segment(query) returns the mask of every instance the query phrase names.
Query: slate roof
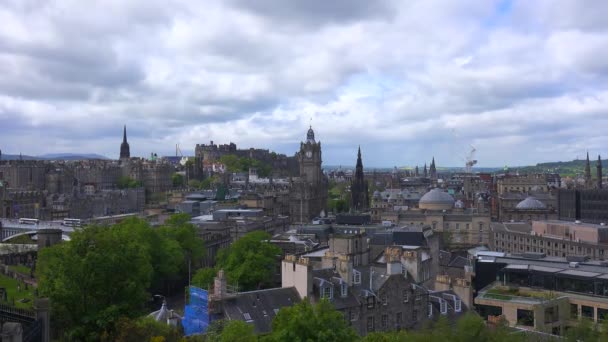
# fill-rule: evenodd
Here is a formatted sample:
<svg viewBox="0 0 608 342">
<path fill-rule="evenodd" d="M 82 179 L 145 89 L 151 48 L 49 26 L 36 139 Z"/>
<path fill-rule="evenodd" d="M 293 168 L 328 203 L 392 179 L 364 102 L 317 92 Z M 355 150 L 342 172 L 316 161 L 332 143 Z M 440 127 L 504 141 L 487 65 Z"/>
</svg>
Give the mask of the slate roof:
<svg viewBox="0 0 608 342">
<path fill-rule="evenodd" d="M 256 333 L 265 333 L 271 331 L 271 324 L 273 319 L 281 308 L 293 305 L 300 301 L 299 295 L 295 288 L 291 287 L 287 288 L 278 288 L 240 293 L 236 296 L 223 301 L 223 312 L 226 319 L 233 320 L 240 320 L 252 324 Z"/>
</svg>

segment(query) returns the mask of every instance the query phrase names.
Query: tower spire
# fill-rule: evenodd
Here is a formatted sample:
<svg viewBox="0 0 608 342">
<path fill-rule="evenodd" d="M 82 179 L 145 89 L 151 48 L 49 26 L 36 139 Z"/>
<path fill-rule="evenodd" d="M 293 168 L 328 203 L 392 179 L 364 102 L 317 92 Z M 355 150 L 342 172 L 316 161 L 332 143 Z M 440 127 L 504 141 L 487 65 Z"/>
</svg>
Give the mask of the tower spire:
<svg viewBox="0 0 608 342">
<path fill-rule="evenodd" d="M 130 148 L 128 143 L 127 140 L 126 125 L 124 125 L 123 130 L 123 141 L 120 147 L 120 160 L 127 159 L 131 158 L 130 157 Z"/>
<path fill-rule="evenodd" d="M 585 187 L 588 189 L 592 187 L 592 183 L 591 172 L 589 156 L 589 152 L 587 151 L 586 161 L 585 166 L 585 171 L 584 175 Z"/>
<path fill-rule="evenodd" d="M 123 132 L 123 143 L 127 143 L 127 136 L 126 129 L 126 125 L 124 125 Z"/>
</svg>

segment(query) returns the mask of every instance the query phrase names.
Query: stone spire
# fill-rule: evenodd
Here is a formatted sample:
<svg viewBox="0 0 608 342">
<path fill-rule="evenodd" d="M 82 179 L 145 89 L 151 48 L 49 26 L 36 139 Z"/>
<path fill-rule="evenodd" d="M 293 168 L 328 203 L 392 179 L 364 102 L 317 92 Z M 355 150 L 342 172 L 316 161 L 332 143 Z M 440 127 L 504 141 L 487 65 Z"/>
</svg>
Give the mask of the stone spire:
<svg viewBox="0 0 608 342">
<path fill-rule="evenodd" d="M 359 146 L 357 158 L 356 169 L 354 178 L 351 183 L 351 208 L 358 212 L 369 210 L 369 198 L 368 183 L 365 181 L 364 176 L 360 146 Z"/>
<path fill-rule="evenodd" d="M 419 169 L 417 165 L 416 164 L 415 171 L 415 177 L 419 177 Z"/>
<path fill-rule="evenodd" d="M 585 187 L 588 189 L 592 187 L 591 169 L 590 166 L 589 153 L 587 152 L 586 162 L 585 167 L 584 175 Z"/>
<path fill-rule="evenodd" d="M 601 157 L 599 154 L 596 166 L 597 174 L 597 187 L 598 189 L 602 189 L 603 187 L 603 181 L 602 166 Z"/>
<path fill-rule="evenodd" d="M 423 173 L 424 177 L 427 178 L 428 176 L 427 166 L 426 163 L 424 164 Z"/>
<path fill-rule="evenodd" d="M 437 174 L 435 162 L 434 158 L 433 156 L 432 161 L 430 167 L 429 174 L 430 172 L 430 178 L 434 180 L 438 179 L 437 178 Z"/>
<path fill-rule="evenodd" d="M 120 147 L 120 158 L 121 160 L 130 158 L 130 148 L 128 143 L 127 140 L 126 126 L 125 124 L 123 131 L 123 141 Z"/>
</svg>

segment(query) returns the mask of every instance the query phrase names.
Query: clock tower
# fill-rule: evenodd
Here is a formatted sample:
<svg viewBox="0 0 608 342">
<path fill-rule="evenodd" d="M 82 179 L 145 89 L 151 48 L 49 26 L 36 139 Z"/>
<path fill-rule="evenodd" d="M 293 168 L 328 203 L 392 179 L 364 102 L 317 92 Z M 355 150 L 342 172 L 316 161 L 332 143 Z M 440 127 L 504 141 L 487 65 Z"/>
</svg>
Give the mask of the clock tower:
<svg viewBox="0 0 608 342">
<path fill-rule="evenodd" d="M 300 168 L 300 177 L 309 183 L 313 184 L 317 184 L 321 181 L 322 175 L 321 166 L 322 162 L 321 155 L 321 143 L 315 141 L 314 132 L 311 126 L 307 133 L 306 142 L 302 142 L 297 157 Z"/>
</svg>

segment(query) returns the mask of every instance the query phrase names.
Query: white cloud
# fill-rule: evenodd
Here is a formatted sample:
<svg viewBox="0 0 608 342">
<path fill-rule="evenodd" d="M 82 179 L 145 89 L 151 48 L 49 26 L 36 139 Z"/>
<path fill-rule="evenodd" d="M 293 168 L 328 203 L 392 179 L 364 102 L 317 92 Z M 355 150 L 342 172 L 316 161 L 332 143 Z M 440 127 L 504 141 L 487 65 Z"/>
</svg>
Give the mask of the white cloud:
<svg viewBox="0 0 608 342">
<path fill-rule="evenodd" d="M 312 1 L 301 3 L 266 0 L 254 3 L 247 1 L 71 1 L 43 2 L 33 1 L 4 1 L 0 9 L 0 121 L 1 148 L 7 153 L 92 152 L 117 157 L 122 124 L 127 123 L 134 154 L 173 153 L 176 142 L 186 151 L 192 151 L 196 143 L 232 141 L 243 147 L 256 146 L 292 154 L 303 139 L 311 117 L 318 139 L 322 140 L 326 164 L 353 164 L 357 145 L 362 144 L 366 166 L 421 165 L 434 155 L 440 165 L 459 165 L 470 144 L 476 145 L 481 165 L 514 165 L 573 158 L 584 150 L 606 154 L 603 129 L 607 119 L 608 24 L 605 20 L 608 8 L 600 1 L 593 7 L 579 1 L 345 1 Z"/>
</svg>

